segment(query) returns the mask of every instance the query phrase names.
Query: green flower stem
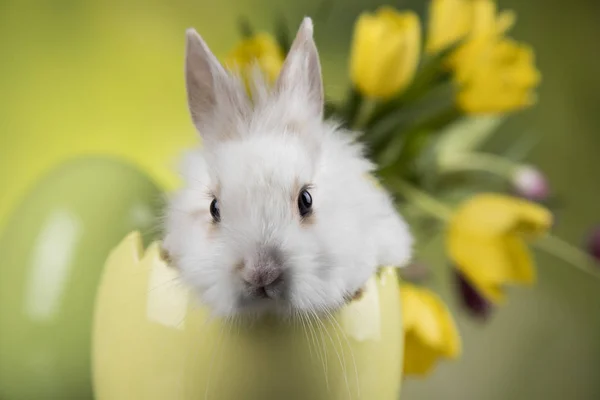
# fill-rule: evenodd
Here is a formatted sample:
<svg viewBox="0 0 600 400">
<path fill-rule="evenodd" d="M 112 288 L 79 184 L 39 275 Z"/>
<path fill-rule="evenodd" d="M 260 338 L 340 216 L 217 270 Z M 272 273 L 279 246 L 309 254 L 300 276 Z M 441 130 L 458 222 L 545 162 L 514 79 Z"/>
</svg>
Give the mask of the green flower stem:
<svg viewBox="0 0 600 400">
<path fill-rule="evenodd" d="M 452 214 L 452 208 L 446 204 L 432 196 L 420 190 L 402 179 L 394 178 L 385 178 L 384 176 L 383 180 L 392 191 L 404 197 L 408 201 L 423 211 L 440 220 L 445 221 L 449 220 Z"/>
<path fill-rule="evenodd" d="M 441 68 L 441 62 L 442 58 L 438 56 L 433 57 L 425 59 L 408 87 L 398 95 L 390 99 L 379 102 L 366 122 L 365 127 L 369 129 L 376 125 L 378 122 L 390 114 L 396 113 L 407 105 L 415 102 L 431 91 L 437 86 L 445 85 L 449 75 Z"/>
<path fill-rule="evenodd" d="M 351 127 L 355 130 L 362 130 L 367 122 L 370 115 L 371 115 L 377 104 L 375 100 L 368 98 L 364 98 L 359 108 L 355 117 L 353 126 Z"/>
<path fill-rule="evenodd" d="M 343 120 L 347 125 L 350 129 L 355 126 L 358 115 L 362 108 L 363 97 L 356 87 L 352 86 L 346 100 L 346 103 L 343 110 Z"/>
<path fill-rule="evenodd" d="M 393 165 L 395 166 L 399 159 L 399 157 L 402 152 L 403 147 L 405 147 L 407 139 L 404 134 L 397 134 L 391 136 L 389 140 L 385 144 L 385 146 L 372 146 L 375 151 L 372 156 L 379 166 L 386 167 Z M 398 170 L 395 167 L 394 170 Z"/>
<path fill-rule="evenodd" d="M 585 252 L 580 249 L 561 239 L 551 235 L 548 235 L 535 242 L 534 245 L 547 253 L 568 263 L 571 264 L 583 272 L 596 277 L 600 279 L 600 268 L 595 260 Z"/>
<path fill-rule="evenodd" d="M 578 248 L 552 235 L 548 235 L 533 242 L 534 246 L 559 259 L 567 263 L 572 265 L 581 271 L 587 274 L 600 279 L 600 269 L 594 259 L 586 253 Z M 393 191 L 401 195 L 409 202 L 423 211 L 436 218 L 442 221 L 448 221 L 452 214 L 452 208 L 443 202 L 400 179 L 394 178 L 389 178 L 382 181 Z"/>
<path fill-rule="evenodd" d="M 401 99 L 397 98 L 380 102 L 374 109 L 371 115 L 364 125 L 368 129 L 372 127 L 379 121 L 388 115 L 393 112 L 398 112 L 403 106 Z"/>
<path fill-rule="evenodd" d="M 372 123 L 372 121 L 367 121 L 366 128 L 363 135 L 370 143 L 378 144 L 386 140 L 389 136 L 410 126 L 419 125 L 419 126 L 426 125 L 434 129 L 438 129 L 446 124 L 451 122 L 457 117 L 462 115 L 452 100 L 448 98 L 447 87 L 440 86 L 427 92 L 425 96 L 416 102 L 400 106 Z M 374 115 L 378 112 L 376 108 L 373 114 Z"/>
<path fill-rule="evenodd" d="M 393 171 L 405 170 L 407 166 L 421 151 L 421 145 L 427 142 L 431 135 L 435 135 L 441 127 L 451 123 L 462 116 L 461 112 L 453 105 L 448 108 L 443 109 L 437 113 L 421 120 L 406 128 L 405 130 L 394 135 L 390 135 L 392 139 L 386 141 L 380 140 L 379 142 L 373 141 L 376 137 L 366 138 L 366 142 L 371 148 L 374 154 L 379 154 L 379 158 L 383 157 L 389 163 L 385 166 Z M 400 135 L 397 140 L 401 140 L 400 147 L 395 145 L 397 135 Z M 389 160 L 395 160 L 390 163 Z M 393 142 L 394 146 L 390 146 Z"/>
<path fill-rule="evenodd" d="M 404 102 L 411 102 L 416 100 L 426 93 L 431 87 L 446 83 L 447 79 L 449 79 L 449 74 L 443 69 L 442 64 L 443 57 L 439 56 L 433 56 L 423 60 L 423 63 L 421 68 L 415 77 L 412 83 L 403 95 Z"/>
<path fill-rule="evenodd" d="M 458 154 L 451 157 L 446 157 L 440 161 L 440 173 L 447 173 L 467 171 L 482 171 L 492 173 L 510 179 L 514 174 L 519 165 L 508 159 L 493 154 L 474 152 L 467 152 L 469 153 Z"/>
</svg>

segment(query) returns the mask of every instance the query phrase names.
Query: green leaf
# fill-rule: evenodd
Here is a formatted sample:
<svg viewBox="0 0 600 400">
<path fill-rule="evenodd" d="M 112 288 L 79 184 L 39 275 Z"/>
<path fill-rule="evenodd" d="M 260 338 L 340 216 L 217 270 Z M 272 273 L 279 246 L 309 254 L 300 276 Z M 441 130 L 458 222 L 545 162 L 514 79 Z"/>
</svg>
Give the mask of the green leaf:
<svg viewBox="0 0 600 400">
<path fill-rule="evenodd" d="M 541 134 L 537 131 L 528 131 L 528 132 L 520 136 L 515 143 L 502 153 L 505 157 L 514 161 L 524 161 L 530 153 L 541 140 Z"/>
<path fill-rule="evenodd" d="M 391 147 L 385 150 L 386 153 L 394 151 L 396 153 L 386 154 L 386 161 L 393 158 L 394 161 L 385 165 L 380 165 L 381 173 L 387 175 L 406 176 L 411 177 L 416 179 L 415 174 L 414 165 L 416 161 L 422 155 L 432 139 L 439 131 L 444 126 L 461 117 L 460 111 L 454 106 L 452 106 L 437 112 L 428 118 L 410 126 L 411 127 L 402 133 L 403 137 L 402 145 L 399 149 Z M 383 152 L 386 147 L 372 149 L 376 155 Z"/>
<path fill-rule="evenodd" d="M 363 134 L 364 140 L 366 142 L 377 151 L 383 146 L 385 146 L 391 135 L 394 135 L 415 125 L 426 125 L 442 113 L 446 112 L 449 108 L 454 106 L 454 84 L 448 84 L 437 87 L 429 92 L 418 101 L 389 113 L 386 117 L 379 120 L 375 125 L 366 128 Z"/>
<path fill-rule="evenodd" d="M 379 167 L 384 168 L 393 164 L 397 161 L 401 153 L 406 141 L 406 135 L 401 134 L 397 134 L 391 138 L 389 142 L 382 151 L 374 156 Z"/>
<path fill-rule="evenodd" d="M 435 149 L 438 160 L 446 159 L 446 157 L 452 157 L 459 153 L 472 151 L 481 146 L 501 124 L 507 118 L 503 115 L 492 115 L 488 116 L 473 116 L 463 118 L 445 128 L 440 134 Z"/>
<path fill-rule="evenodd" d="M 379 103 L 365 126 L 371 128 L 384 118 L 402 108 L 420 99 L 440 86 L 447 86 L 452 76 L 444 65 L 446 58 L 451 52 L 455 50 L 458 44 L 456 44 L 434 55 L 422 59 L 421 64 L 413 80 L 406 90 L 390 100 L 384 101 Z"/>
</svg>

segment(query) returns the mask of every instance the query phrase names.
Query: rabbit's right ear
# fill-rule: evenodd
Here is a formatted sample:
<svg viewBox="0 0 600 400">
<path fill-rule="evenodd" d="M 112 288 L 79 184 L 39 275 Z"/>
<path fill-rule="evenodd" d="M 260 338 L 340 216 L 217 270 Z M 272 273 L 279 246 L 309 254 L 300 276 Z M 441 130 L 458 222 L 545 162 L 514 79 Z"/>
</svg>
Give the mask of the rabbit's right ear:
<svg viewBox="0 0 600 400">
<path fill-rule="evenodd" d="M 237 81 L 233 79 L 228 74 L 202 38 L 194 29 L 190 28 L 186 32 L 185 78 L 187 95 L 188 105 L 193 122 L 203 138 L 208 140 L 211 135 L 220 135 L 219 131 L 208 127 L 221 119 L 238 115 L 244 110 L 246 101 L 245 94 Z M 218 137 L 210 137 L 210 139 L 218 139 Z"/>
</svg>

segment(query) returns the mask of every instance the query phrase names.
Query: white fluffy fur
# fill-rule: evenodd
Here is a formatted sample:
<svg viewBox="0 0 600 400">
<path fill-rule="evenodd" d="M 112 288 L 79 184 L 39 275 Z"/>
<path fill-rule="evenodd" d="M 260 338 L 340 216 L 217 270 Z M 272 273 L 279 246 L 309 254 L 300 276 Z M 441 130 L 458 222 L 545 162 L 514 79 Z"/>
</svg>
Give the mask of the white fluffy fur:
<svg viewBox="0 0 600 400">
<path fill-rule="evenodd" d="M 182 173 L 187 184 L 173 198 L 168 208 L 164 246 L 182 273 L 183 279 L 195 289 L 204 303 L 217 315 L 231 315 L 241 312 L 270 310 L 286 314 L 296 311 L 318 311 L 334 309 L 342 305 L 347 297 L 359 290 L 380 265 L 404 265 L 411 257 L 412 239 L 407 226 L 397 213 L 387 193 L 375 187 L 367 176 L 374 166 L 364 157 L 360 146 L 353 141 L 353 133 L 339 129 L 333 122 L 322 121 L 322 86 L 318 58 L 312 37 L 312 24 L 306 18 L 300 29 L 276 87 L 270 91 L 260 78 L 255 80 L 252 102 L 242 93 L 239 78 L 225 73 L 199 36 L 192 31 L 188 32 L 187 78 L 191 112 L 204 141 L 204 148 L 189 152 L 184 160 Z M 284 266 L 289 284 L 287 301 L 242 301 L 242 280 L 236 267 L 255 256 L 260 245 L 275 245 L 285 254 Z M 304 185 L 310 185 L 314 212 L 309 222 L 301 222 L 297 209 L 298 189 Z M 222 221 L 214 225 L 209 209 L 213 196 L 218 194 Z M 197 79 L 213 79 L 209 82 L 193 82 Z"/>
</svg>

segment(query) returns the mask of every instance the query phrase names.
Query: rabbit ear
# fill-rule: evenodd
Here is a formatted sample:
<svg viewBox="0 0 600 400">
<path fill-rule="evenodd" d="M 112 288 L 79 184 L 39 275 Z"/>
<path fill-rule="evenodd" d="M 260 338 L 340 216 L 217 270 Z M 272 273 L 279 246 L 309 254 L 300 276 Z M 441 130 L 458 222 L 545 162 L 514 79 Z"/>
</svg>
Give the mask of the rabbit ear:
<svg viewBox="0 0 600 400">
<path fill-rule="evenodd" d="M 285 93 L 297 98 L 301 96 L 303 101 L 307 102 L 311 110 L 321 117 L 323 112 L 324 94 L 320 63 L 317 49 L 313 37 L 313 24 L 311 18 L 305 16 L 299 29 L 285 61 L 276 84 L 276 91 L 279 93 Z"/>
<path fill-rule="evenodd" d="M 207 124 L 213 124 L 220 118 L 237 115 L 245 110 L 246 102 L 245 95 L 238 81 L 229 76 L 219 61 L 202 38 L 194 29 L 190 28 L 186 32 L 185 76 L 188 105 L 193 122 L 204 139 L 209 135 L 218 135 L 220 130 L 207 128 Z"/>
</svg>

